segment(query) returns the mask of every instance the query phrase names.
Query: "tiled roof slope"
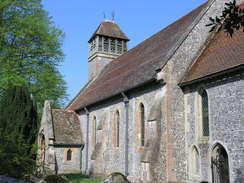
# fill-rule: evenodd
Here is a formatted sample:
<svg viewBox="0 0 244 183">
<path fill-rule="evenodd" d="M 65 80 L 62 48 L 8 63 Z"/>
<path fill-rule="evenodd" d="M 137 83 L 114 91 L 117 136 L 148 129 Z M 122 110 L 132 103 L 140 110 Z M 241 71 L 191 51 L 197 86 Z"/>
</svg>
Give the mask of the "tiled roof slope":
<svg viewBox="0 0 244 183">
<path fill-rule="evenodd" d="M 80 123 L 79 119 L 77 115 L 74 111 L 58 109 L 52 109 L 52 116 L 53 126 L 54 130 L 55 144 L 62 145 L 71 145 L 69 144 L 75 145 L 79 145 L 84 144 L 83 141 L 81 132 Z"/>
<path fill-rule="evenodd" d="M 103 21 L 99 26 L 95 32 L 93 34 L 88 42 L 96 35 L 108 36 L 109 37 L 118 38 L 126 40 L 130 40 L 129 39 L 116 23 L 109 21 Z"/>
<path fill-rule="evenodd" d="M 77 110 L 81 108 L 94 103 L 115 95 L 127 90 L 133 88 L 151 80 L 156 77 L 156 70 L 168 61 L 165 58 L 175 46 L 177 42 L 182 36 L 186 32 L 187 28 L 191 25 L 205 7 L 206 3 L 175 22 L 138 45 L 129 51 L 114 60 L 108 65 L 104 69 L 98 77 L 74 100 L 72 104 L 68 106 L 68 109 Z"/>
<path fill-rule="evenodd" d="M 209 44 L 191 68 L 184 78 L 182 82 L 186 84 L 187 83 L 191 82 L 191 83 L 198 79 L 206 77 L 211 75 L 217 73 L 242 65 L 244 65 L 244 34 L 241 29 L 240 31 L 235 32 L 232 38 L 222 31 L 216 34 Z"/>
</svg>

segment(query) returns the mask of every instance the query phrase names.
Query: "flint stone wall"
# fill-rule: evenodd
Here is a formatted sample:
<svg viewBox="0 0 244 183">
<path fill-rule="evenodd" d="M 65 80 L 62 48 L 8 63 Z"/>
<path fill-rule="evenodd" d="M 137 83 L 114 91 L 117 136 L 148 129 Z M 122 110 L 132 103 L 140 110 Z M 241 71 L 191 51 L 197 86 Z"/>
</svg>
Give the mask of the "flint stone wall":
<svg viewBox="0 0 244 183">
<path fill-rule="evenodd" d="M 125 173 L 125 104 L 121 99 L 107 104 L 99 106 L 89 111 L 89 136 L 88 159 L 88 170 L 86 170 L 86 146 L 82 153 L 82 172 L 100 176 L 108 175 L 113 172 L 118 172 Z M 129 105 L 128 138 L 129 144 L 128 155 L 129 161 L 128 165 L 129 177 L 137 182 L 144 179 L 151 180 L 155 170 L 160 168 L 161 175 L 162 180 L 165 176 L 164 171 L 165 173 L 164 164 L 158 163 L 165 160 L 154 162 L 154 164 L 144 163 L 141 162 L 143 151 L 144 153 L 144 148 L 140 147 L 138 139 L 139 134 L 138 119 L 139 105 L 143 103 L 145 110 L 145 131 L 146 137 L 145 144 L 147 139 L 151 138 L 152 134 L 157 134 L 156 127 L 157 123 L 162 123 L 162 121 L 154 122 L 147 122 L 148 116 L 152 107 L 156 100 L 155 96 L 162 92 L 162 87 L 156 88 L 154 88 L 136 92 L 129 98 Z M 102 129 L 97 129 L 97 142 L 102 144 L 100 149 L 99 149 L 95 160 L 92 159 L 92 155 L 94 151 L 95 146 L 93 142 L 93 121 L 95 115 L 96 117 L 97 125 L 102 126 Z M 114 138 L 114 131 L 115 113 L 118 109 L 120 116 L 119 147 L 115 147 Z M 87 124 L 87 115 L 83 113 L 80 115 L 80 119 L 82 127 L 82 131 L 86 134 Z M 163 159 L 165 156 L 165 148 L 157 156 Z M 105 114 L 106 120 L 102 120 Z M 86 135 L 84 135 L 86 143 Z"/>
<path fill-rule="evenodd" d="M 208 94 L 209 104 L 209 126 L 210 134 L 208 142 L 202 142 L 199 138 L 198 126 L 200 121 L 197 115 L 199 110 L 198 99 L 198 95 L 197 91 L 192 91 L 185 96 L 186 106 L 186 118 L 185 122 L 188 130 L 186 134 L 187 142 L 187 153 L 189 157 L 193 144 L 197 147 L 200 155 L 201 169 L 199 174 L 194 176 L 190 171 L 190 167 L 188 166 L 189 178 L 192 182 L 198 182 L 202 180 L 211 181 L 211 153 L 214 147 L 217 143 L 221 144 L 225 149 L 227 151 L 229 160 L 230 182 L 233 183 L 244 181 L 244 120 L 244 76 L 239 76 L 234 79 L 230 79 L 219 82 L 206 85 L 206 90 Z M 192 159 L 189 159 L 188 165 L 190 165 Z"/>
</svg>

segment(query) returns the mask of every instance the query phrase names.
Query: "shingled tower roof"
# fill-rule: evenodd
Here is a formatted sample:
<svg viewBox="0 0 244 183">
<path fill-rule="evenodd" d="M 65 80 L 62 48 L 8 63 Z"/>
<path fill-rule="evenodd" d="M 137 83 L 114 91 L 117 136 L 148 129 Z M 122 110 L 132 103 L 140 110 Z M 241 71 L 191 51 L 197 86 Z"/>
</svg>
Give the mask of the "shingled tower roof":
<svg viewBox="0 0 244 183">
<path fill-rule="evenodd" d="M 97 35 L 100 35 L 109 37 L 118 38 L 126 40 L 130 40 L 129 39 L 125 34 L 115 22 L 106 20 L 107 21 L 104 21 L 99 25 L 97 29 L 93 34 L 89 40 L 88 42 Z"/>
</svg>

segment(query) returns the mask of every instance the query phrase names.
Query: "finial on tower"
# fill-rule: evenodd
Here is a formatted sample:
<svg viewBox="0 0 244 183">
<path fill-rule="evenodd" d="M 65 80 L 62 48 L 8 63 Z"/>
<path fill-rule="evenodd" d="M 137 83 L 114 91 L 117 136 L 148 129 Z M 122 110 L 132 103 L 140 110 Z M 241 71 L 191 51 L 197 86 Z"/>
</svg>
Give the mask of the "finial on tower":
<svg viewBox="0 0 244 183">
<path fill-rule="evenodd" d="M 104 11 L 103 14 L 104 22 L 106 19 L 106 15 Z"/>
<path fill-rule="evenodd" d="M 112 14 L 112 22 L 115 22 L 115 11 L 113 9 Z"/>
</svg>

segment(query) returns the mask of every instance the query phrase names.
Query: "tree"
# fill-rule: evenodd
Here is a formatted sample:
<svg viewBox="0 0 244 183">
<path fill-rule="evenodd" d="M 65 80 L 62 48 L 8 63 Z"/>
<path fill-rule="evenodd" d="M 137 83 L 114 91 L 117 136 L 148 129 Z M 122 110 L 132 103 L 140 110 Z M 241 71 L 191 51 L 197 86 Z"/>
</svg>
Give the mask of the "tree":
<svg viewBox="0 0 244 183">
<path fill-rule="evenodd" d="M 60 107 L 66 99 L 66 85 L 64 80 L 57 67 L 63 62 L 64 55 L 61 49 L 64 34 L 61 30 L 54 26 L 54 24 L 46 11 L 44 11 L 41 4 L 41 0 L 1 0 L 0 3 L 0 80 L 0 88 L 7 88 L 13 85 L 21 86 L 23 85 L 27 86 L 37 103 L 39 110 L 46 99 L 53 100 L 55 107 Z"/>
<path fill-rule="evenodd" d="M 235 0 L 232 1 L 234 2 L 225 3 L 226 6 L 223 11 L 221 16 L 217 16 L 214 18 L 210 17 L 210 23 L 205 26 L 211 26 L 210 32 L 211 32 L 217 29 L 217 31 L 219 31 L 223 29 L 225 31 L 231 36 L 233 35 L 234 31 L 238 31 L 240 28 L 243 29 L 243 33 L 244 31 L 244 8 L 238 7 Z"/>
<path fill-rule="evenodd" d="M 0 175 L 5 175 L 18 178 L 24 178 L 25 175 L 32 173 L 35 169 L 35 153 L 34 146 L 36 139 L 38 128 L 38 118 L 36 106 L 32 100 L 31 96 L 26 87 L 11 87 L 3 91 L 2 96 L 0 99 L 0 163 Z"/>
</svg>

